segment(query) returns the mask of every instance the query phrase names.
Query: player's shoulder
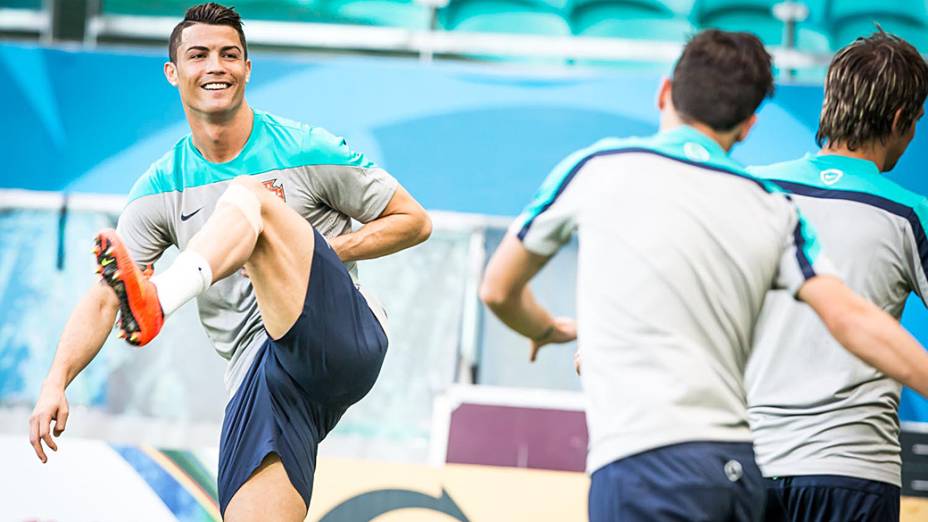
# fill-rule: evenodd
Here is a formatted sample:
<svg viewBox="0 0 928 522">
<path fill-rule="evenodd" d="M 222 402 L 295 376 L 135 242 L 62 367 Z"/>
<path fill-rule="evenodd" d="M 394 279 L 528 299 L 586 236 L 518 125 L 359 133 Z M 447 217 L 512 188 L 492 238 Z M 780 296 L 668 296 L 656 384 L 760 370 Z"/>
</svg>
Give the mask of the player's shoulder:
<svg viewBox="0 0 928 522">
<path fill-rule="evenodd" d="M 560 177 L 580 169 L 592 159 L 599 157 L 618 155 L 624 152 L 631 152 L 643 150 L 647 147 L 648 139 L 640 137 L 607 137 L 599 140 L 590 145 L 574 151 L 561 160 L 552 172 L 553 177 Z"/>
<path fill-rule="evenodd" d="M 766 165 L 754 165 L 746 167 L 746 171 L 755 177 L 762 179 L 775 181 L 778 180 L 800 180 L 809 174 L 813 169 L 812 165 L 807 157 L 804 157 L 795 159 Z"/>
<path fill-rule="evenodd" d="M 905 208 L 911 209 L 911 211 L 923 228 L 928 227 L 928 198 L 925 196 L 902 186 L 884 175 L 880 175 L 872 180 L 874 192 L 877 196 L 890 201 Z"/>
<path fill-rule="evenodd" d="M 175 190 L 177 180 L 183 175 L 179 172 L 182 167 L 184 151 L 190 138 L 189 134 L 182 138 L 170 149 L 158 159 L 152 163 L 146 171 L 136 181 L 130 190 L 128 199 L 129 203 L 141 198 Z"/>
<path fill-rule="evenodd" d="M 273 147 L 277 148 L 279 155 L 289 160 L 293 165 L 326 165 L 371 166 L 362 155 L 352 150 L 345 139 L 323 128 L 261 111 L 256 110 L 255 114 L 262 122 Z"/>
</svg>

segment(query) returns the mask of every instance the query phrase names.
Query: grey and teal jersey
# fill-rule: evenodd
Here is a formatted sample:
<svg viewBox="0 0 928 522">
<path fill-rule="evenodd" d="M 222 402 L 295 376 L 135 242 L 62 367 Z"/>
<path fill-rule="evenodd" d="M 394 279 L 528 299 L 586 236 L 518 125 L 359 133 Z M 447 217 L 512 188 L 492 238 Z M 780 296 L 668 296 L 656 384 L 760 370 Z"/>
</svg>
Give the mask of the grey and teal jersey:
<svg viewBox="0 0 928 522">
<path fill-rule="evenodd" d="M 844 350 L 831 336 L 811 309 L 775 292 L 767 297 L 756 331 L 754 352 L 746 374 L 750 422 L 754 431 L 757 460 L 765 476 L 821 475 L 843 475 L 901 485 L 898 407 L 901 386 Z M 749 169 L 755 175 L 770 180 L 792 194 L 792 198 L 818 230 L 821 239 L 846 283 L 855 291 L 898 319 L 912 290 L 925 299 L 928 295 L 928 242 L 924 231 L 928 220 L 928 201 L 881 176 L 874 162 L 832 155 L 807 156 L 797 160 Z"/>
<path fill-rule="evenodd" d="M 398 185 L 394 178 L 348 146 L 344 140 L 322 129 L 284 119 L 256 110 L 252 129 L 244 148 L 234 160 L 219 164 L 207 161 L 195 147 L 189 135 L 182 139 L 135 183 L 116 227 L 137 263 L 153 263 L 171 244 L 182 249 L 212 214 L 217 200 L 236 176 L 250 175 L 261 181 L 302 216 L 325 237 L 332 238 L 350 231 L 352 217 L 363 224 L 377 218 L 391 199 Z M 266 336 L 251 282 L 244 275 L 236 273 L 212 285 L 197 301 L 200 319 L 219 354 L 230 361 L 226 376 L 227 391 L 232 395 Z M 356 281 L 357 267 L 351 262 L 346 266 Z M 384 317 L 377 304 L 372 306 L 379 319 Z"/>
<path fill-rule="evenodd" d="M 606 139 L 565 159 L 552 173 L 511 229 L 529 252 L 551 256 L 577 231 L 579 241 L 577 304 L 579 349 L 583 360 L 582 382 L 586 395 L 590 445 L 587 466 L 590 473 L 622 457 L 667 445 L 690 441 L 750 441 L 742 375 L 750 352 L 754 322 L 768 290 L 779 287 L 795 294 L 808 278 L 831 269 L 818 247 L 816 236 L 787 197 L 747 174 L 716 142 L 691 127 L 683 126 L 648 138 Z"/>
</svg>

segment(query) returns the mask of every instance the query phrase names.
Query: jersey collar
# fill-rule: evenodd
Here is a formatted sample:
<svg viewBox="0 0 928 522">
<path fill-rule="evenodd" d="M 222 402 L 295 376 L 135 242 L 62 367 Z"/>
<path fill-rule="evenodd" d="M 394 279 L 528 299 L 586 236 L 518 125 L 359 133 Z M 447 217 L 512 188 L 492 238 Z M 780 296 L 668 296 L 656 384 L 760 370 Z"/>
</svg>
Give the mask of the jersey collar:
<svg viewBox="0 0 928 522">
<path fill-rule="evenodd" d="M 879 169 L 875 163 L 869 160 L 832 154 L 821 154 L 819 155 L 807 154 L 805 158 L 814 165 L 821 171 L 825 171 L 831 169 L 835 169 L 840 171 L 847 175 L 865 176 L 880 175 Z"/>
</svg>

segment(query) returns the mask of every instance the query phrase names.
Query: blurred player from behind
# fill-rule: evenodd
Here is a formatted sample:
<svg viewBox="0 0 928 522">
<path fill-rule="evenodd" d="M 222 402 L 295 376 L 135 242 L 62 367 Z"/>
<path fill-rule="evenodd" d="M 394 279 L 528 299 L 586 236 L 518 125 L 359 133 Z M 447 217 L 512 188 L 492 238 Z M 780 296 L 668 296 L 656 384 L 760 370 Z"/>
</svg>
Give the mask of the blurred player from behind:
<svg viewBox="0 0 928 522">
<path fill-rule="evenodd" d="M 844 346 L 894 376 L 928 394 L 928 353 L 889 316 L 852 292 L 837 278 L 821 253 L 815 234 L 792 203 L 772 187 L 752 177 L 728 156 L 728 151 L 747 136 L 756 118 L 753 113 L 773 88 L 770 58 L 755 35 L 707 30 L 692 38 L 659 93 L 660 133 L 648 138 L 606 139 L 565 159 L 553 172 L 512 227 L 488 265 L 481 291 L 482 300 L 512 329 L 532 339 L 532 354 L 547 343 L 568 341 L 578 335 L 590 438 L 587 470 L 592 473 L 589 500 L 590 521 L 750 521 L 762 518 L 765 494 L 762 476 L 754 462 L 742 376 L 750 353 L 754 323 L 769 289 L 780 288 L 810 305 Z M 534 298 L 527 283 L 575 232 L 579 235 L 577 306 L 579 323 L 553 318 Z"/>
<path fill-rule="evenodd" d="M 754 433 L 758 463 L 768 482 L 767 521 L 899 521 L 901 470 L 898 409 L 901 387 L 896 381 L 844 351 L 813 312 L 784 293 L 768 294 L 755 333 L 754 351 L 746 372 L 750 422 Z M 838 52 L 831 63 L 825 83 L 825 97 L 817 138 L 822 151 L 796 160 L 748 170 L 783 187 L 815 227 L 825 247 L 849 287 L 898 319 L 911 291 L 928 299 L 928 238 L 928 201 L 880 175 L 892 169 L 911 142 L 928 93 L 928 66 L 917 50 L 905 41 L 881 32 L 859 39 Z"/>
<path fill-rule="evenodd" d="M 220 510 L 225 520 L 304 520 L 311 499 L 318 446 L 350 406 L 365 396 L 375 383 L 388 348 L 384 310 L 357 285 L 355 261 L 386 255 L 426 240 L 432 230 L 427 213 L 391 176 L 328 131 L 251 109 L 244 95 L 252 68 L 238 12 L 210 2 L 190 8 L 172 33 L 164 76 L 178 90 L 191 131 L 136 181 L 115 231 L 102 231 L 97 238 L 97 261 L 105 282 L 91 289 L 75 309 L 62 334 L 57 353 L 30 420 L 30 440 L 39 459 L 46 461 L 43 443 L 55 451 L 51 422 L 57 437 L 65 428 L 69 411 L 64 389 L 100 350 L 118 314 L 121 332 L 134 345 L 144 345 L 158 334 L 165 319 L 186 302 L 196 298 L 200 318 L 219 354 L 229 361 L 225 380 L 229 396 L 220 439 L 218 489 Z M 173 263 L 149 281 L 140 267 L 156 260 L 172 244 L 181 251 Z M 351 219 L 364 224 L 353 232 Z"/>
</svg>

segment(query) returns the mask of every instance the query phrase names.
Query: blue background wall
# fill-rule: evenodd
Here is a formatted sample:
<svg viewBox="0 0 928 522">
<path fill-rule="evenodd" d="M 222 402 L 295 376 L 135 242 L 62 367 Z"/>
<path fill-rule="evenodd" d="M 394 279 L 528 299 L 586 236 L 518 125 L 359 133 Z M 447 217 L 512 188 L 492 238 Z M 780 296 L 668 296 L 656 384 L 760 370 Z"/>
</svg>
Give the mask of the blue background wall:
<svg viewBox="0 0 928 522">
<path fill-rule="evenodd" d="M 606 135 L 648 134 L 657 128 L 655 94 L 660 78 L 601 72 L 509 72 L 485 66 L 422 64 L 410 60 L 349 58 L 309 59 L 260 54 L 253 56 L 254 70 L 247 97 L 255 107 L 326 128 L 347 137 L 351 144 L 391 171 L 429 209 L 515 216 L 549 170 L 561 157 Z M 123 194 L 147 167 L 188 131 L 176 92 L 163 78 L 163 53 L 146 50 L 85 52 L 0 43 L 0 187 L 77 192 Z M 774 99 L 764 106 L 752 137 L 733 152 L 744 163 L 761 164 L 793 158 L 816 149 L 813 140 L 821 97 L 820 86 L 780 86 Z M 890 177 L 921 194 L 928 192 L 928 182 L 921 173 L 928 157 L 928 135 L 922 131 Z M 924 342 L 928 342 L 928 315 L 920 304 L 909 306 L 903 323 Z M 907 398 L 902 416 L 928 421 L 928 407 Z"/>
</svg>

